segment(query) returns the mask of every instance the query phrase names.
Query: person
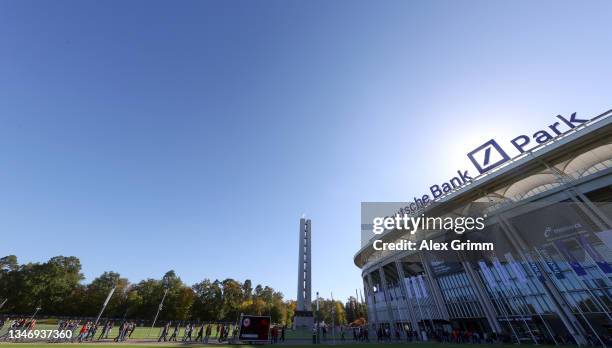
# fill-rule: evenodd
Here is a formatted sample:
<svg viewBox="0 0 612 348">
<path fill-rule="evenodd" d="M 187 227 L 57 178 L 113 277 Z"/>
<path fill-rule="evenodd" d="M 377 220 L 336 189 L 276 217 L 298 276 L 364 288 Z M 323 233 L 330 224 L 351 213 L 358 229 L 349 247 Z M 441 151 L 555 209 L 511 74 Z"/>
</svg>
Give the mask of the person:
<svg viewBox="0 0 612 348">
<path fill-rule="evenodd" d="M 164 326 L 162 330 L 162 332 L 158 340 L 158 342 L 161 342 L 163 338 L 164 343 L 165 342 L 167 341 L 167 335 L 170 329 L 171 322 L 167 322 Z"/>
<path fill-rule="evenodd" d="M 112 322 L 107 320 L 104 324 L 102 331 L 99 337 L 98 336 L 98 340 L 102 340 L 100 339 L 105 338 L 107 339 L 110 332 L 110 330 L 112 326 Z"/>
<path fill-rule="evenodd" d="M 118 342 L 120 339 L 121 333 L 123 329 L 125 322 L 122 322 L 119 327 L 118 329 L 119 333 L 114 339 L 115 342 Z"/>
<path fill-rule="evenodd" d="M 229 334 L 229 329 L 230 329 L 229 325 L 224 324 L 223 327 L 222 341 L 226 341 Z"/>
<path fill-rule="evenodd" d="M 175 325 L 174 330 L 171 336 L 168 341 L 177 341 L 178 332 L 179 330 L 179 324 L 178 321 Z"/>
<path fill-rule="evenodd" d="M 70 320 L 64 326 L 64 330 L 72 332 L 76 329 L 80 323 L 80 321 Z M 58 342 L 59 341 L 62 339 L 58 338 Z M 69 340 L 67 337 L 66 340 Z"/>
<path fill-rule="evenodd" d="M 282 343 L 283 342 L 285 341 L 285 335 L 286 325 L 284 325 L 281 330 L 281 335 L 280 339 Z"/>
<path fill-rule="evenodd" d="M 312 332 L 312 340 L 313 344 L 316 344 L 317 342 L 317 329 L 316 325 L 317 324 L 313 325 Z"/>
<path fill-rule="evenodd" d="M 112 333 L 113 328 L 114 326 L 114 322 L 112 321 L 110 321 L 108 325 L 108 327 L 107 331 L 105 335 L 105 337 L 107 340 Z"/>
<path fill-rule="evenodd" d="M 233 326 L 232 335 L 232 342 L 236 342 L 238 335 L 238 330 L 239 332 L 238 326 L 237 324 Z"/>
<path fill-rule="evenodd" d="M 212 330 L 212 324 L 208 324 L 210 325 L 207 325 L 205 334 L 204 343 L 207 344 L 208 344 L 209 338 L 211 336 Z"/>
<path fill-rule="evenodd" d="M 182 341 L 184 342 L 191 341 L 193 328 L 193 324 L 189 323 L 188 323 L 185 328 L 185 331 L 184 336 Z"/>
<path fill-rule="evenodd" d="M 80 331 L 78 336 L 77 337 L 78 342 L 82 342 L 83 340 L 83 339 L 88 331 L 88 329 L 89 321 L 88 321 L 84 323 Z"/>
<path fill-rule="evenodd" d="M 126 321 L 124 321 L 120 326 L 118 336 L 113 340 L 116 342 L 120 342 L 125 340 L 129 329 L 129 323 Z"/>
<path fill-rule="evenodd" d="M 274 326 L 273 329 L 272 334 L 273 332 L 273 340 L 274 342 L 272 343 L 278 343 L 279 333 L 278 327 L 276 326 Z"/>
<path fill-rule="evenodd" d="M 224 325 L 221 325 L 218 329 L 218 342 L 222 342 L 224 336 L 224 332 L 225 328 Z"/>
<path fill-rule="evenodd" d="M 93 323 L 94 324 L 90 325 L 88 332 L 85 338 L 85 341 L 90 340 L 88 341 L 93 341 L 97 330 L 97 324 Z"/>
<path fill-rule="evenodd" d="M 99 337 L 98 336 L 98 340 L 101 340 L 105 334 L 107 329 L 108 321 L 106 321 L 103 325 L 102 330 Z"/>
<path fill-rule="evenodd" d="M 202 324 L 201 324 L 196 337 L 195 340 L 196 341 L 201 341 L 203 339 L 204 327 L 205 326 L 203 322 Z"/>
</svg>

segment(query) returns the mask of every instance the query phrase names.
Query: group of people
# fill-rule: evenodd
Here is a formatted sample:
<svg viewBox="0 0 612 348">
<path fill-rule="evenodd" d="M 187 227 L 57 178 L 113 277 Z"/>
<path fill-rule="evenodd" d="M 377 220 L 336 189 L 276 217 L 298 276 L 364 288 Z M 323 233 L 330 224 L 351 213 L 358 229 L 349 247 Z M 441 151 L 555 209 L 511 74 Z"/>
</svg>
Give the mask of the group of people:
<svg viewBox="0 0 612 348">
<path fill-rule="evenodd" d="M 102 324 L 87 320 L 83 323 L 78 331 L 78 333 L 75 337 L 67 338 L 67 340 L 82 342 L 92 341 L 112 338 L 112 332 L 114 325 L 113 321 L 109 320 Z M 118 334 L 112 339 L 116 342 L 122 342 L 131 337 L 137 326 L 135 322 L 131 321 L 123 321 L 118 328 Z M 58 322 L 58 331 L 73 331 L 80 325 L 81 321 L 67 320 Z M 96 339 L 96 335 L 99 329 L 101 329 L 100 335 Z"/>
<path fill-rule="evenodd" d="M 6 340 L 9 336 L 9 332 L 12 330 L 33 330 L 36 326 L 36 320 L 32 319 L 20 318 L 11 320 L 10 318 L 2 319 L 0 317 L 0 333 L 4 327 L 8 322 L 8 330 L 4 334 L 0 335 L 0 339 L 4 339 Z"/>
<path fill-rule="evenodd" d="M 285 340 L 285 332 L 286 328 L 287 327 L 283 326 L 279 328 L 278 326 L 273 326 L 270 330 L 270 342 L 274 344 L 279 342 L 284 342 Z"/>
<path fill-rule="evenodd" d="M 218 342 L 228 341 L 229 336 L 232 329 L 232 325 L 226 324 L 210 324 L 203 323 L 196 327 L 195 323 L 188 322 L 184 329 L 181 341 L 184 342 L 196 342 L 209 343 L 210 337 L 215 336 Z M 173 327 L 171 320 L 162 327 L 161 333 L 158 339 L 158 342 L 165 341 L 178 341 L 178 337 L 180 332 L 181 327 L 180 322 L 176 322 Z M 237 336 L 237 326 L 233 325 L 232 337 Z M 215 333 L 213 336 L 213 328 L 215 328 Z"/>
<path fill-rule="evenodd" d="M 422 331 L 420 337 L 419 332 L 412 330 L 407 326 L 402 329 L 396 325 L 393 329 L 393 333 L 388 326 L 379 326 L 376 331 L 377 341 L 380 342 L 391 341 L 394 339 L 398 341 L 402 340 L 402 331 L 404 331 L 404 335 L 408 343 L 425 339 L 448 343 L 471 343 L 475 344 L 482 343 L 489 343 L 504 342 L 503 337 L 500 335 L 481 333 L 477 331 L 465 330 L 461 330 L 457 328 L 448 331 L 440 329 L 433 331 L 429 329 Z"/>
<path fill-rule="evenodd" d="M 48 337 L 49 342 L 92 342 L 98 340 L 111 339 L 115 342 L 123 342 L 130 338 L 136 329 L 137 325 L 134 321 L 124 321 L 119 325 L 117 334 L 113 336 L 114 323 L 111 319 L 101 323 L 97 323 L 92 320 L 59 320 L 55 331 L 69 333 L 59 338 Z M 229 341 L 230 337 L 235 338 L 238 332 L 238 326 L 225 323 L 203 323 L 198 325 L 188 321 L 183 330 L 179 321 L 174 323 L 168 322 L 163 326 L 157 342 L 173 341 L 209 343 L 213 339 L 220 343 Z M 37 320 L 21 318 L 16 319 L 0 318 L 0 339 L 8 340 L 11 332 L 35 330 Z M 281 340 L 284 341 L 284 327 L 281 334 Z M 278 331 L 272 331 L 272 336 L 278 336 Z"/>
<path fill-rule="evenodd" d="M 377 342 L 389 342 L 393 340 L 398 341 L 402 340 L 402 331 L 404 331 L 404 336 L 408 342 L 414 342 L 422 340 L 426 337 L 429 340 L 437 341 L 443 343 L 452 343 L 463 344 L 467 343 L 474 344 L 491 344 L 502 343 L 509 344 L 513 342 L 513 337 L 507 334 L 482 332 L 475 330 L 454 328 L 450 331 L 441 329 L 433 330 L 429 329 L 422 331 L 419 336 L 419 332 L 412 330 L 407 326 L 403 328 L 396 326 L 391 329 L 389 326 L 379 326 L 376 330 Z M 575 345 L 576 343 L 569 333 L 565 335 L 556 335 L 554 340 L 536 334 L 538 342 L 553 345 L 557 343 L 565 345 Z M 367 328 L 363 327 L 353 328 L 353 339 L 357 341 L 368 341 L 367 336 Z M 587 335 L 586 338 L 589 346 L 598 346 L 602 344 L 591 335 Z M 607 336 L 602 338 L 607 345 L 612 343 L 612 336 Z"/>
<path fill-rule="evenodd" d="M 358 327 L 354 327 L 352 328 L 353 338 L 354 341 L 367 342 L 369 342 L 369 332 L 366 326 L 358 326 Z"/>
<path fill-rule="evenodd" d="M 334 337 L 338 337 L 341 341 L 345 341 L 347 332 L 352 331 L 354 341 L 365 342 L 369 342 L 368 331 L 365 326 L 344 326 L 346 325 L 332 326 L 324 323 L 320 323 L 314 325 L 312 329 L 313 341 L 317 340 L 322 341 L 327 341 L 330 330 L 332 330 Z"/>
<path fill-rule="evenodd" d="M 87 320 L 81 327 L 75 337 L 67 338 L 72 341 L 83 342 L 106 339 L 112 336 L 112 332 L 114 325 L 113 321 L 109 320 L 102 324 Z M 131 321 L 123 321 L 119 327 L 117 336 L 112 339 L 116 342 L 122 342 L 131 337 L 137 326 L 135 322 Z M 80 325 L 81 321 L 67 320 L 61 320 L 58 324 L 58 331 L 73 331 Z M 101 327 L 100 335 L 96 338 L 96 334 Z"/>
<path fill-rule="evenodd" d="M 69 333 L 58 337 L 54 336 L 45 336 L 49 341 L 56 342 L 60 341 L 75 342 L 83 342 L 107 339 L 111 336 L 114 324 L 110 320 L 101 325 L 92 321 L 87 319 L 81 326 L 82 320 L 59 320 L 55 332 Z M 22 331 L 31 331 L 36 329 L 36 319 L 29 320 L 24 318 L 14 319 L 7 318 L 5 319 L 0 319 L 0 331 L 8 325 L 6 332 L 0 335 L 0 339 L 6 340 L 11 338 L 11 332 Z M 135 322 L 131 321 L 123 321 L 119 327 L 118 335 L 114 338 L 114 342 L 121 342 L 131 337 L 137 326 Z M 101 329 L 100 335 L 96 338 L 96 333 Z"/>
</svg>

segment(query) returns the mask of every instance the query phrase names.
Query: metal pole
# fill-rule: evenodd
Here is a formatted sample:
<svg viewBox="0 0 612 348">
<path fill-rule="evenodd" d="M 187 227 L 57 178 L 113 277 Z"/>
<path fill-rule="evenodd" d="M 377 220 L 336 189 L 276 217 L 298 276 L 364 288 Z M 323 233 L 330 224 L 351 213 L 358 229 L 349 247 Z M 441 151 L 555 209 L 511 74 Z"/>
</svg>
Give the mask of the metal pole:
<svg viewBox="0 0 612 348">
<path fill-rule="evenodd" d="M 41 310 L 40 304 L 36 309 L 32 316 L 30 317 L 29 322 L 31 322 L 39 311 L 40 311 L 40 308 Z"/>
<path fill-rule="evenodd" d="M 112 288 L 106 298 L 99 313 L 95 322 L 95 325 L 97 325 L 102 314 L 116 289 L 116 286 Z"/>
<path fill-rule="evenodd" d="M 150 333 L 152 329 L 153 329 L 159 314 L 163 307 L 163 303 L 169 289 L 167 287 L 164 292 L 164 294 L 160 303 L 158 307 L 158 309 L 151 327 L 148 334 L 148 337 L 150 337 Z"/>
</svg>

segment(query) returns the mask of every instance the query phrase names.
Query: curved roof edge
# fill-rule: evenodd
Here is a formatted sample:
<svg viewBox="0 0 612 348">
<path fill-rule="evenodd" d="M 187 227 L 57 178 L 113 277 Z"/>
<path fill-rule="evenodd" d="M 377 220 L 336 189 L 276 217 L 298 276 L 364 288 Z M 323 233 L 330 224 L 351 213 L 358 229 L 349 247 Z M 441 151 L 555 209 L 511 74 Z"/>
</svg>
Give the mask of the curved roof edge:
<svg viewBox="0 0 612 348">
<path fill-rule="evenodd" d="M 612 109 L 593 118 L 588 122 L 560 135 L 553 139 L 519 155 L 512 158 L 507 162 L 476 177 L 469 183 L 448 193 L 432 203 L 418 213 L 425 213 L 434 209 L 438 210 L 472 195 L 476 196 L 480 194 L 479 190 L 499 180 L 499 186 L 508 182 L 519 173 L 523 176 L 537 168 L 541 169 L 540 163 L 533 165 L 535 160 L 555 156 L 561 149 L 565 150 L 569 147 L 579 147 L 585 142 L 600 139 L 599 135 L 612 131 Z M 360 248 L 353 257 L 354 264 L 361 269 L 365 263 L 358 262 L 358 258 L 372 247 L 371 242 Z M 394 231 L 387 231 L 378 237 L 383 239 Z"/>
</svg>

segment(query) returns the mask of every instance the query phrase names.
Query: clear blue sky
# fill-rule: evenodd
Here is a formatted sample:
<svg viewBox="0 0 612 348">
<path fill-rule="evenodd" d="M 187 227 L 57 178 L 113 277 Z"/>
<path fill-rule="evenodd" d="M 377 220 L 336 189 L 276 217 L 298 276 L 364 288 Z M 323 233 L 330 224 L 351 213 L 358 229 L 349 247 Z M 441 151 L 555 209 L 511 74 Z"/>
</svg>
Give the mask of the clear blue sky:
<svg viewBox="0 0 612 348">
<path fill-rule="evenodd" d="M 298 220 L 303 213 L 313 220 L 313 289 L 345 299 L 361 285 L 360 272 L 351 261 L 360 244 L 360 201 L 401 201 L 426 192 L 429 185 L 449 178 L 464 162 L 466 152 L 492 137 L 503 139 L 549 125 L 556 114 L 594 115 L 611 107 L 612 6 L 611 2 L 501 1 L 80 1 L 1 1 L 0 8 L 0 255 L 17 254 L 21 262 L 42 261 L 59 254 L 79 256 L 88 280 L 107 270 L 116 270 L 133 281 L 161 275 L 172 268 L 189 284 L 205 278 L 233 278 L 269 284 L 295 299 Z"/>
</svg>

